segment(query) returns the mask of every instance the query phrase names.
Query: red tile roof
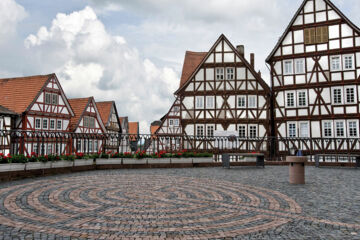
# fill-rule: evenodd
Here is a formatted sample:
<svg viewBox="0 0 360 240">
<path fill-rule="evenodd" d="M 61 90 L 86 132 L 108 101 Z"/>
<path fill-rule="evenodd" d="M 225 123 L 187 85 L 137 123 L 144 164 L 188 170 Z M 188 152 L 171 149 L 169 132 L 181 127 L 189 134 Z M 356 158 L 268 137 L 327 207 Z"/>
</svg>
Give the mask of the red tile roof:
<svg viewBox="0 0 360 240">
<path fill-rule="evenodd" d="M 150 127 L 151 133 L 151 135 L 155 135 L 156 131 L 161 127 L 159 126 L 152 126 Z"/>
<path fill-rule="evenodd" d="M 97 107 L 101 118 L 104 125 L 106 126 L 108 122 L 110 114 L 111 114 L 111 110 L 114 103 L 113 101 L 110 101 L 106 102 L 96 102 Z"/>
<path fill-rule="evenodd" d="M 128 119 L 128 117 L 119 117 L 119 118 L 120 123 L 123 127 L 124 121 Z"/>
<path fill-rule="evenodd" d="M 91 99 L 93 97 L 89 97 L 89 98 L 68 99 L 69 103 L 71 106 L 74 112 L 75 116 L 71 118 L 70 123 L 70 131 L 74 131 L 76 128 L 82 115 L 85 110 L 85 108 Z"/>
<path fill-rule="evenodd" d="M 187 82 L 189 78 L 193 73 L 202 61 L 207 54 L 207 52 L 195 52 L 187 51 L 185 55 L 184 63 L 182 73 L 180 84 L 179 88 L 180 88 Z"/>
<path fill-rule="evenodd" d="M 130 122 L 128 123 L 129 127 L 129 134 L 134 135 L 138 135 L 139 133 L 139 122 Z"/>
<path fill-rule="evenodd" d="M 0 105 L 1 105 L 19 114 L 21 114 L 26 111 L 26 110 L 34 100 L 37 96 L 49 78 L 55 76 L 55 74 L 51 74 L 47 75 L 42 75 L 25 77 L 2 79 L 0 79 Z"/>
</svg>

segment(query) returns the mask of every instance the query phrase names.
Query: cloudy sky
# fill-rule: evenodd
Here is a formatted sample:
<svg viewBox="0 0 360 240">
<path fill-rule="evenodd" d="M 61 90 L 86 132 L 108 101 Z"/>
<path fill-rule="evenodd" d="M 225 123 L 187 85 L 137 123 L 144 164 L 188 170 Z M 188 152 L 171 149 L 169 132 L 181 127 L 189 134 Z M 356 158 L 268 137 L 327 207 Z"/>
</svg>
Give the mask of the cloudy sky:
<svg viewBox="0 0 360 240">
<path fill-rule="evenodd" d="M 252 51 L 256 54 L 256 68 L 262 72 L 265 80 L 269 81 L 269 74 L 264 61 L 303 0 L 146 0 L 0 0 L 0 78 L 44 74 L 56 72 L 68 98 L 94 96 L 98 101 L 115 99 L 120 116 L 129 116 L 130 121 L 140 121 L 141 133 L 148 133 L 150 123 L 166 114 L 174 99 L 173 92 L 178 88 L 185 50 L 200 51 L 208 51 L 221 33 L 225 34 L 234 45 L 244 44 L 247 58 Z M 332 0 L 356 25 L 360 26 L 360 0 Z"/>
</svg>

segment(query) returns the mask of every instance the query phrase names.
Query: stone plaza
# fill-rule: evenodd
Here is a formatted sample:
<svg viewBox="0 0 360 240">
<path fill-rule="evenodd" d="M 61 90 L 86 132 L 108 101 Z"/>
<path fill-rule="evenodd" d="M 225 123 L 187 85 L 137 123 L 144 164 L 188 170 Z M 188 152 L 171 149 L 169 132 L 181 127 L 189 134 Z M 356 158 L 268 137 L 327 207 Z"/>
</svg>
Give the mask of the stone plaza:
<svg viewBox="0 0 360 240">
<path fill-rule="evenodd" d="M 215 168 L 165 169 L 138 169 L 93 171 L 27 179 L 0 184 L 0 239 L 328 239 L 360 239 L 360 193 L 359 170 L 350 168 L 322 168 L 306 167 L 306 185 L 289 185 L 288 166 L 268 166 L 264 168 L 248 167 L 236 167 L 229 169 Z"/>
</svg>

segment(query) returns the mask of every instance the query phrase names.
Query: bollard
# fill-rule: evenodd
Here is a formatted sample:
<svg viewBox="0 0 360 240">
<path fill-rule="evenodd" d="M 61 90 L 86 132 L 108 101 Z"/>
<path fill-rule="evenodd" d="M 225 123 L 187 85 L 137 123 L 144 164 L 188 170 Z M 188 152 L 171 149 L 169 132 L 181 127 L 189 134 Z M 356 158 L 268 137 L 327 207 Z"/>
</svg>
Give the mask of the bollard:
<svg viewBox="0 0 360 240">
<path fill-rule="evenodd" d="M 286 160 L 289 164 L 289 180 L 290 184 L 305 184 L 305 165 L 307 161 L 307 157 L 289 156 L 286 159 Z"/>
</svg>

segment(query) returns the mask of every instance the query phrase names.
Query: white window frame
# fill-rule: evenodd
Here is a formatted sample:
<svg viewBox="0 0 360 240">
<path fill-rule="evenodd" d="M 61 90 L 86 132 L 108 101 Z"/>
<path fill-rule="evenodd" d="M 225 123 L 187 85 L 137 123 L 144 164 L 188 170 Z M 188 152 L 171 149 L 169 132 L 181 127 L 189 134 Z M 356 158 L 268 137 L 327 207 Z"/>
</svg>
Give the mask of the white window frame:
<svg viewBox="0 0 360 240">
<path fill-rule="evenodd" d="M 249 138 L 258 138 L 259 137 L 258 130 L 259 130 L 257 125 L 248 125 L 248 134 Z M 251 128 L 252 128 L 255 127 L 256 131 L 255 137 L 252 136 Z"/>
<path fill-rule="evenodd" d="M 286 108 L 296 108 L 297 104 L 296 99 L 297 101 L 297 96 L 296 91 L 286 91 L 285 94 L 285 104 Z M 293 106 L 289 106 L 288 95 L 289 94 L 293 94 L 293 99 L 294 103 Z"/>
<path fill-rule="evenodd" d="M 298 91 L 297 92 L 297 106 L 300 107 L 308 107 L 308 101 L 307 90 L 300 90 Z M 300 95 L 301 93 L 305 93 L 305 105 L 300 105 Z"/>
<path fill-rule="evenodd" d="M 205 133 L 204 130 L 204 126 L 200 125 L 202 126 L 197 125 L 199 126 L 196 126 L 196 136 L 199 137 L 203 137 Z M 200 134 L 198 133 L 202 132 L 202 134 Z"/>
<path fill-rule="evenodd" d="M 310 136 L 310 123 L 307 121 L 303 121 L 298 123 L 299 127 L 299 137 L 302 138 L 309 138 Z M 307 131 L 306 136 L 303 136 L 301 126 L 303 125 L 301 124 L 306 124 L 307 126 Z"/>
<path fill-rule="evenodd" d="M 217 81 L 221 81 L 225 80 L 225 69 L 223 68 L 215 68 L 215 78 Z M 219 72 L 218 74 L 218 70 L 222 70 L 222 72 Z"/>
<path fill-rule="evenodd" d="M 337 56 L 330 56 L 330 70 L 333 71 L 341 71 L 342 69 L 342 59 L 340 55 L 335 55 Z M 338 68 L 334 68 L 334 64 L 333 63 L 334 59 L 338 59 L 339 61 L 338 66 L 340 67 Z"/>
<path fill-rule="evenodd" d="M 52 94 L 50 93 L 45 92 L 44 95 L 44 104 L 51 105 L 52 101 Z M 49 102 L 47 102 L 47 96 L 49 96 Z"/>
<path fill-rule="evenodd" d="M 49 127 L 49 119 L 45 118 L 43 118 L 42 121 L 42 129 L 43 129 L 47 130 Z M 44 122 L 46 119 L 46 124 L 47 122 L 46 127 L 45 129 L 44 125 Z"/>
<path fill-rule="evenodd" d="M 344 94 L 343 87 L 335 87 L 331 88 L 332 101 L 333 105 L 343 105 L 344 101 Z M 335 103 L 335 95 L 334 90 L 340 90 L 341 92 L 341 103 Z"/>
<path fill-rule="evenodd" d="M 213 109 L 215 104 L 215 97 L 213 96 L 206 96 L 206 108 L 209 109 Z M 212 103 L 210 106 L 209 103 Z"/>
<path fill-rule="evenodd" d="M 204 109 L 204 96 L 196 96 L 195 101 L 195 105 L 196 109 Z"/>
<path fill-rule="evenodd" d="M 343 55 L 343 69 L 344 71 L 349 70 L 354 70 L 354 55 L 352 54 L 345 54 L 347 55 Z M 347 68 L 346 59 L 349 57 L 351 57 L 351 67 L 349 68 Z"/>
<path fill-rule="evenodd" d="M 56 126 L 57 130 L 62 130 L 63 121 L 58 119 L 56 122 Z M 59 122 L 60 124 L 60 129 L 59 126 Z"/>
<path fill-rule="evenodd" d="M 245 125 L 240 125 L 239 124 L 238 129 L 239 138 L 246 138 L 247 134 L 247 126 Z M 244 134 L 243 137 L 240 133 L 241 127 L 244 131 Z"/>
<path fill-rule="evenodd" d="M 235 80 L 235 68 L 231 67 L 227 67 L 229 68 L 226 68 L 226 80 Z M 228 70 L 232 70 L 232 73 L 229 73 Z M 232 78 L 229 78 L 229 76 L 231 76 L 232 74 Z"/>
<path fill-rule="evenodd" d="M 169 126 L 173 126 L 174 124 L 174 120 L 173 119 L 169 119 Z"/>
<path fill-rule="evenodd" d="M 50 144 L 47 144 L 47 150 L 46 148 L 47 152 L 47 155 L 52 155 L 53 151 L 53 147 L 52 144 L 48 143 Z"/>
<path fill-rule="evenodd" d="M 290 138 L 296 138 L 298 137 L 297 124 L 296 122 L 287 122 L 287 137 Z M 290 125 L 294 125 L 295 127 L 294 131 L 295 130 L 294 134 L 295 132 L 295 136 L 292 136 L 290 133 Z"/>
<path fill-rule="evenodd" d="M 329 120 L 327 121 L 322 121 L 322 130 L 323 138 L 333 138 L 334 134 L 334 126 L 333 121 L 329 121 Z M 331 135 L 330 136 L 326 136 L 325 125 L 325 124 L 329 123 L 330 123 L 331 129 L 331 133 L 330 131 Z"/>
<path fill-rule="evenodd" d="M 59 98 L 58 100 L 59 96 L 58 94 L 51 94 L 51 104 L 54 105 L 58 105 L 59 102 Z M 54 96 L 56 100 L 56 102 L 54 103 L 53 99 L 54 101 Z"/>
<path fill-rule="evenodd" d="M 294 74 L 294 65 L 293 60 L 284 60 L 283 65 L 283 69 L 284 75 L 290 75 Z M 288 63 L 290 67 L 291 65 L 291 69 L 286 68 Z M 290 71 L 286 71 L 288 70 L 292 70 Z"/>
<path fill-rule="evenodd" d="M 238 96 L 237 100 L 237 104 L 238 108 L 246 108 L 247 104 L 247 97 L 245 96 Z M 240 106 L 239 101 L 239 99 L 243 99 L 242 100 L 244 104 L 243 106 Z"/>
<path fill-rule="evenodd" d="M 91 140 L 89 140 L 89 152 L 92 153 L 93 151 L 93 141 Z"/>
<path fill-rule="evenodd" d="M 99 141 L 98 140 L 94 140 L 94 149 L 95 151 L 93 152 L 98 152 L 99 144 L 98 143 Z"/>
<path fill-rule="evenodd" d="M 347 134 L 349 135 L 346 135 L 350 138 L 358 138 L 359 134 L 359 121 L 354 119 L 355 120 L 348 120 L 347 123 Z M 355 123 L 356 129 L 356 134 L 355 136 L 351 136 L 350 131 L 350 123 Z"/>
<path fill-rule="evenodd" d="M 334 123 L 334 129 L 335 137 L 338 138 L 345 138 L 346 136 L 347 131 L 346 128 L 345 120 L 335 120 Z M 338 127 L 337 125 L 338 123 L 342 123 L 343 129 L 343 136 L 339 136 L 338 133 Z"/>
<path fill-rule="evenodd" d="M 52 130 L 56 130 L 56 120 L 54 119 L 49 119 L 49 129 Z M 54 127 L 52 129 L 51 125 L 52 121 L 54 123 Z"/>
<path fill-rule="evenodd" d="M 179 119 L 175 119 L 174 122 L 174 126 L 177 126 L 175 127 L 179 126 Z"/>
<path fill-rule="evenodd" d="M 344 96 L 345 100 L 345 103 L 348 104 L 355 104 L 356 102 L 356 94 L 357 96 L 356 91 L 356 87 L 354 86 L 345 86 Z M 348 102 L 348 95 L 347 90 L 349 89 L 353 89 L 354 93 L 354 101 L 352 102 Z"/>
<path fill-rule="evenodd" d="M 35 123 L 34 121 L 35 129 L 42 129 L 42 119 L 40 118 L 35 118 Z M 37 127 L 36 122 L 38 119 L 40 123 L 40 127 Z"/>
<path fill-rule="evenodd" d="M 248 95 L 248 108 L 254 109 L 257 108 L 257 96 L 255 95 Z M 254 103 L 255 105 L 254 106 L 250 106 L 250 103 L 253 102 L 249 99 L 254 99 Z"/>
<path fill-rule="evenodd" d="M 295 59 L 295 65 L 294 63 L 295 67 L 295 74 L 305 74 L 305 59 L 303 58 L 301 59 Z M 299 70 L 298 67 L 298 63 L 299 63 L 303 64 L 301 65 L 302 67 L 300 71 L 297 70 Z"/>
<path fill-rule="evenodd" d="M 212 124 L 211 126 L 207 126 L 207 131 L 206 134 L 207 132 L 207 137 L 214 137 L 215 129 L 215 128 Z"/>
</svg>

